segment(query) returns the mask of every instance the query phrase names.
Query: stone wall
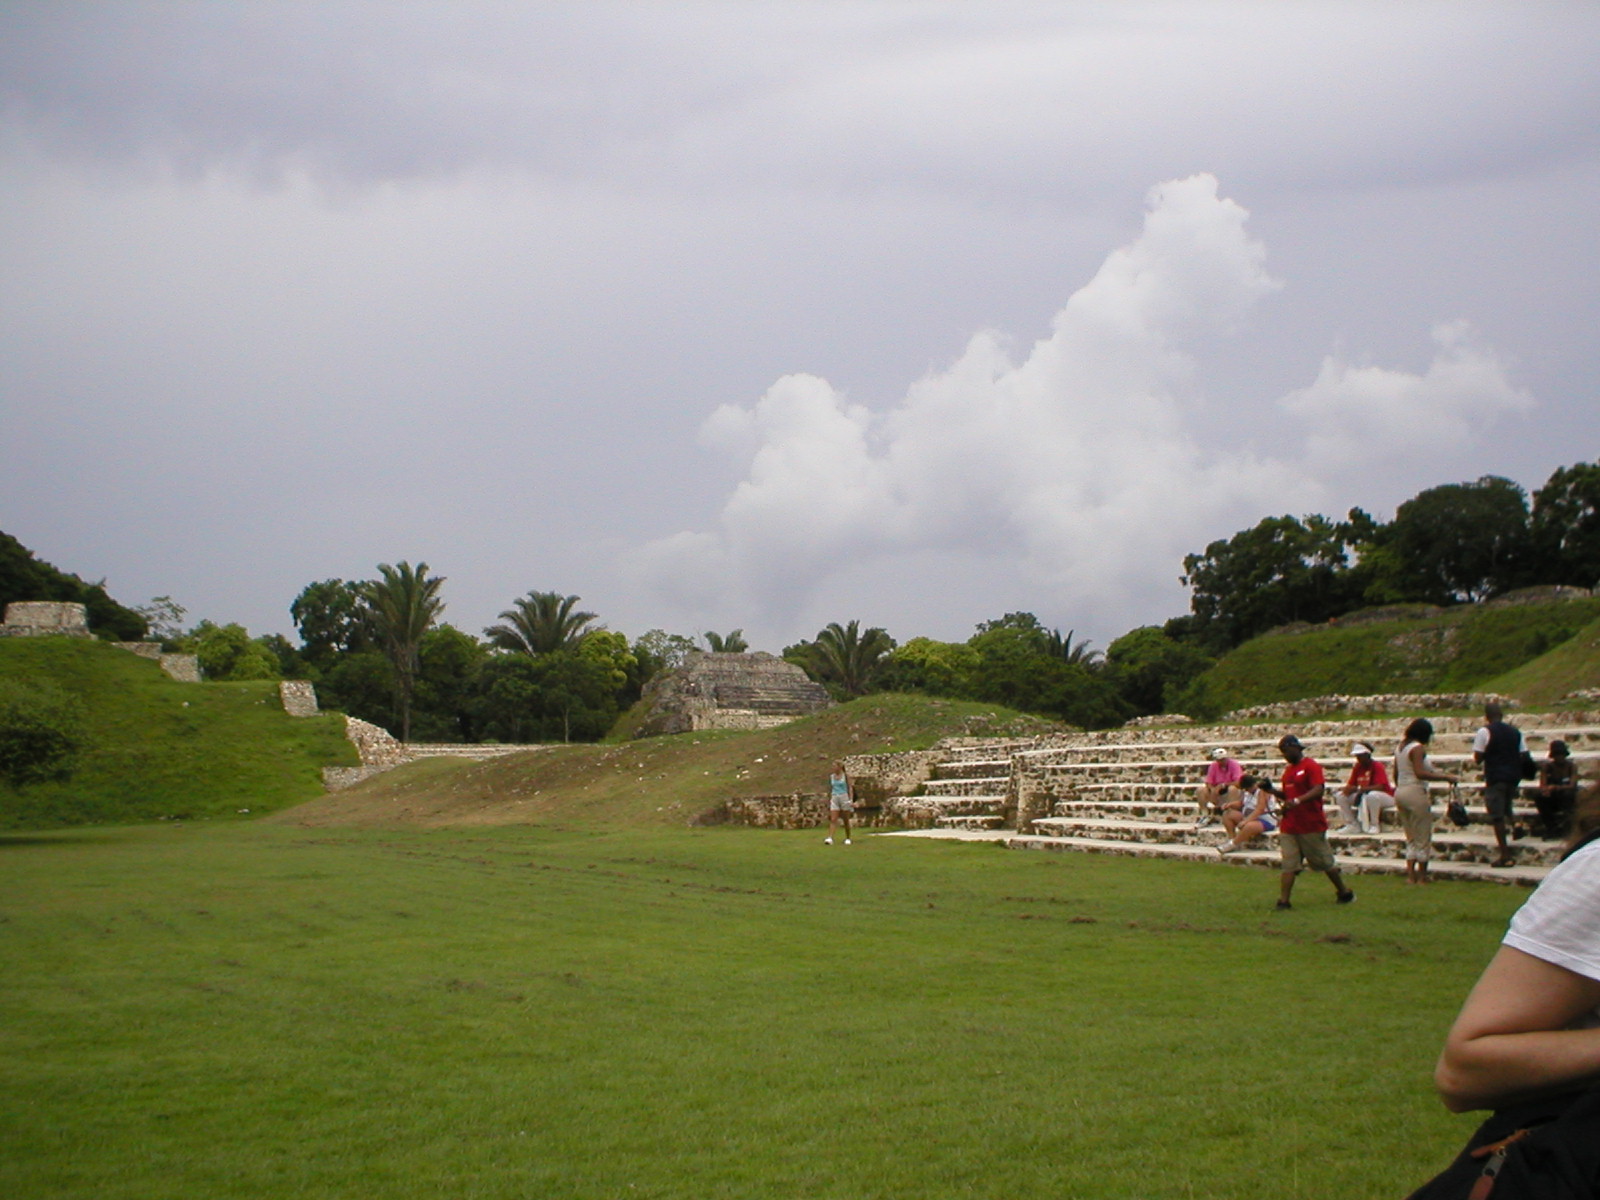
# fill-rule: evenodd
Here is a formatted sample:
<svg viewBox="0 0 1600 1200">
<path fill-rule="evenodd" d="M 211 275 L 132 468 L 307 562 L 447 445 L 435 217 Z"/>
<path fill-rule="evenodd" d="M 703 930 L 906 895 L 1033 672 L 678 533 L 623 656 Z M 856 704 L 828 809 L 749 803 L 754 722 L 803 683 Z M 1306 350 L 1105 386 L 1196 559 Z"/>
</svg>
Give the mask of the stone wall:
<svg viewBox="0 0 1600 1200">
<path fill-rule="evenodd" d="M 825 827 L 829 820 L 829 799 L 824 792 L 733 797 L 700 814 L 691 823 L 697 825 L 715 825 L 730 824 L 773 829 L 799 829 Z M 901 798 L 894 798 L 879 808 L 858 804 L 852 816 L 852 825 L 861 828 L 910 824 L 900 810 Z"/>
<path fill-rule="evenodd" d="M 285 712 L 292 717 L 308 717 L 318 715 L 319 707 L 314 687 L 310 681 L 300 680 L 284 680 L 279 683 L 280 696 Z"/>
<path fill-rule="evenodd" d="M 88 627 L 86 607 L 82 603 L 49 601 L 14 601 L 6 606 L 3 625 L 0 625 L 0 636 L 66 636 L 88 638 L 93 636 Z"/>
<path fill-rule="evenodd" d="M 1498 701 L 1508 712 L 1516 703 L 1513 698 L 1493 693 L 1343 695 L 1331 695 L 1243 708 L 1225 714 L 1220 721 L 1234 723 L 1258 720 L 1281 720 L 1330 717 L 1341 714 L 1409 714 L 1447 710 L 1480 711 L 1488 701 Z"/>
</svg>

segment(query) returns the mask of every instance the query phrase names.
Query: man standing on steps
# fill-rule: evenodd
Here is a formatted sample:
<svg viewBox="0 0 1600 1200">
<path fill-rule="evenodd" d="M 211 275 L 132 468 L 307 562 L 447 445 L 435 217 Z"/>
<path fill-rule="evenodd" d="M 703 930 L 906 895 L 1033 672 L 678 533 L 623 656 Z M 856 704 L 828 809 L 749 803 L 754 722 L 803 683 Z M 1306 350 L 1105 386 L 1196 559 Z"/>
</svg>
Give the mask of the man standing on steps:
<svg viewBox="0 0 1600 1200">
<path fill-rule="evenodd" d="M 833 845 L 835 827 L 842 821 L 844 828 L 844 845 L 851 845 L 851 815 L 853 811 L 853 789 L 843 763 L 835 764 L 829 780 L 829 830 L 824 844 Z"/>
<path fill-rule="evenodd" d="M 1302 744 L 1294 735 L 1285 735 L 1277 745 L 1287 765 L 1282 777 L 1281 789 L 1271 789 L 1282 801 L 1279 836 L 1282 865 L 1278 910 L 1291 909 L 1291 895 L 1298 872 L 1305 867 L 1325 873 L 1334 887 L 1338 904 L 1348 904 L 1356 898 L 1354 892 L 1345 886 L 1327 840 L 1328 825 L 1322 803 L 1325 790 L 1324 772 L 1320 764 L 1305 754 Z"/>
<path fill-rule="evenodd" d="M 1473 760 L 1484 767 L 1484 802 L 1497 841 L 1498 855 L 1491 865 L 1498 868 L 1509 867 L 1515 863 L 1508 844 L 1508 829 L 1512 816 L 1512 806 L 1522 778 L 1522 763 L 1525 745 L 1521 731 L 1503 720 L 1503 708 L 1498 702 L 1490 701 L 1485 704 L 1483 727 L 1473 737 Z"/>
</svg>

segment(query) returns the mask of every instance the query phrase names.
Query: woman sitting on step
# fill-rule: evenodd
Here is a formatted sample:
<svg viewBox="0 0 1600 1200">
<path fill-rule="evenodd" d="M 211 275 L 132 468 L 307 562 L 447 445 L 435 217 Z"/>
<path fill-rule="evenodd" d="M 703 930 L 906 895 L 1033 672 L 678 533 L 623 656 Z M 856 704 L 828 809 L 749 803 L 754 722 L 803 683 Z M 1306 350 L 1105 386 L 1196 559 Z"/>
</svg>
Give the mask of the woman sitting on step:
<svg viewBox="0 0 1600 1200">
<path fill-rule="evenodd" d="M 1218 846 L 1218 853 L 1223 856 L 1243 849 L 1256 838 L 1275 831 L 1277 827 L 1275 797 L 1253 776 L 1245 775 L 1239 781 L 1243 801 L 1239 807 L 1230 807 L 1224 812 L 1223 825 L 1230 839 Z"/>
</svg>

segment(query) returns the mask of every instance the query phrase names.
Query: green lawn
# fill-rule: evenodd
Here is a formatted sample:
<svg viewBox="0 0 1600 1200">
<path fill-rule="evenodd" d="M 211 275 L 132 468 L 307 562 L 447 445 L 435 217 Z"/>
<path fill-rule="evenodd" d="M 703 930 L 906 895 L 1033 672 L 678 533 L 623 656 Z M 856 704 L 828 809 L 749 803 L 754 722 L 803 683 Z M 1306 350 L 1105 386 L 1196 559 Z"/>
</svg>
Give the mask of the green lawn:
<svg viewBox="0 0 1600 1200">
<path fill-rule="evenodd" d="M 830 850 L 816 834 L 723 829 L 597 833 L 546 828 L 386 832 L 188 823 L 0 836 L 0 1196 L 145 1200 L 318 1197 L 841 1197 L 1398 1197 L 1444 1164 L 1476 1121 L 1443 1112 L 1428 1078 L 1444 1030 L 1524 892 L 1443 882 L 1425 890 L 1359 877 L 1359 903 L 1338 909 L 1320 878 L 1302 881 L 1293 913 L 1270 913 L 1276 876 L 1254 870 L 869 838 Z"/>
</svg>

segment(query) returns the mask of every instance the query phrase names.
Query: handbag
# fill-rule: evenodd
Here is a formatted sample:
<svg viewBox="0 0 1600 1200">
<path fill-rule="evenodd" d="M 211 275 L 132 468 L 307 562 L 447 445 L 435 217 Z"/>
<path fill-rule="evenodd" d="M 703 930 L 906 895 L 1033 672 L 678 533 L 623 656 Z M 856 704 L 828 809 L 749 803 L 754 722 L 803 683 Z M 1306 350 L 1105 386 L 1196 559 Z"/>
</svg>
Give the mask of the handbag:
<svg viewBox="0 0 1600 1200">
<path fill-rule="evenodd" d="M 1452 785 L 1446 811 L 1449 820 L 1458 827 L 1466 828 L 1471 822 L 1471 818 L 1467 808 L 1461 797 L 1458 786 Z"/>
<path fill-rule="evenodd" d="M 1409 1200 L 1593 1200 L 1600 1194 L 1600 1094 L 1600 1087 L 1498 1110 L 1480 1126 L 1450 1166 L 1409 1195 Z"/>
</svg>

